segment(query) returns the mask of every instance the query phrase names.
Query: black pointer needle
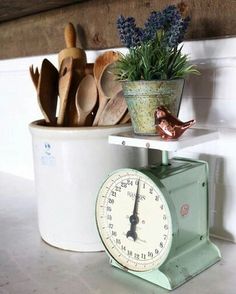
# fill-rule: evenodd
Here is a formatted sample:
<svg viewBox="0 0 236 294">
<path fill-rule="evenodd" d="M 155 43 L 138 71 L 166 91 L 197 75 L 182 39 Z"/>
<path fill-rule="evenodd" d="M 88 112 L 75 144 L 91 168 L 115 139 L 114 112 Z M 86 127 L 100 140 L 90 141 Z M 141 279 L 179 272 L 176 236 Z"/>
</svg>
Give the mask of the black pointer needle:
<svg viewBox="0 0 236 294">
<path fill-rule="evenodd" d="M 131 224 L 130 229 L 127 233 L 126 236 L 127 238 L 130 237 L 134 240 L 132 241 L 136 241 L 137 237 L 136 228 L 137 223 L 138 225 L 139 219 L 137 213 L 138 208 L 139 192 L 139 185 L 140 179 L 138 179 L 137 188 L 135 197 L 135 201 L 134 206 L 133 213 L 130 217 L 129 219 Z"/>
</svg>

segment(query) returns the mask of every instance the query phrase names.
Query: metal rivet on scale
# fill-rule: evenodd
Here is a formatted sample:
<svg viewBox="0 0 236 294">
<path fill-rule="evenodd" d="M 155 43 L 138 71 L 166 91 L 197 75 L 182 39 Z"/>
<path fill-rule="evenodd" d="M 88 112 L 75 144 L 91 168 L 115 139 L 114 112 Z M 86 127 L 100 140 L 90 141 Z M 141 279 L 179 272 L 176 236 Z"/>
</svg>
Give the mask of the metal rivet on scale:
<svg viewBox="0 0 236 294">
<path fill-rule="evenodd" d="M 150 148 L 150 143 L 148 141 L 146 144 L 146 148 Z"/>
<path fill-rule="evenodd" d="M 124 141 L 122 141 L 122 145 L 125 145 L 127 143 Z"/>
</svg>

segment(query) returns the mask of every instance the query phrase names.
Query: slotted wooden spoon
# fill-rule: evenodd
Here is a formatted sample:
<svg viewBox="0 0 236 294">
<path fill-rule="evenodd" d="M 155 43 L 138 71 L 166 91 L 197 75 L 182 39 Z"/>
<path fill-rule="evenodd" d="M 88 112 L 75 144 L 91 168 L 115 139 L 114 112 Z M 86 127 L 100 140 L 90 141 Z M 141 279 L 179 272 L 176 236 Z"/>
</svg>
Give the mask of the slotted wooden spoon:
<svg viewBox="0 0 236 294">
<path fill-rule="evenodd" d="M 68 100 L 68 96 L 70 88 L 72 77 L 73 62 L 73 58 L 72 57 L 68 57 L 64 59 L 63 60 L 60 67 L 59 76 L 59 90 L 60 104 L 58 117 L 57 122 L 58 125 L 63 125 L 64 123 L 67 105 Z"/>
</svg>

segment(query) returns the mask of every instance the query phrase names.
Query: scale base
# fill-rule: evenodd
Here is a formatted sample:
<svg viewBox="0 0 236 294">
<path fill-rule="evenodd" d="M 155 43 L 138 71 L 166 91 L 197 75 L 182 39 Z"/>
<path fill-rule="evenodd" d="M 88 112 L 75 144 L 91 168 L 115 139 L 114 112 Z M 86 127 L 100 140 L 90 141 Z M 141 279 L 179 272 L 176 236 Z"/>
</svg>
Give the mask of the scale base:
<svg viewBox="0 0 236 294">
<path fill-rule="evenodd" d="M 110 262 L 111 264 L 116 267 L 150 282 L 169 290 L 173 290 L 189 280 L 198 274 L 214 264 L 219 261 L 221 257 L 219 249 L 207 238 L 205 238 L 194 245 L 190 245 L 174 257 L 169 259 L 158 269 L 152 271 L 146 272 L 138 272 L 130 271 L 120 265 L 114 260 L 111 257 Z"/>
</svg>

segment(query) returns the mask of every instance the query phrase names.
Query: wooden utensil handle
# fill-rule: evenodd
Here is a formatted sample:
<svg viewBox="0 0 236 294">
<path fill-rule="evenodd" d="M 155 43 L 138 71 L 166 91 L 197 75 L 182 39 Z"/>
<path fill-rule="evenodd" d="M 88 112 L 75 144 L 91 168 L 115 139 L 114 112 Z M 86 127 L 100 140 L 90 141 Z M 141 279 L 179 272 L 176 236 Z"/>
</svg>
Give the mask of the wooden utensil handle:
<svg viewBox="0 0 236 294">
<path fill-rule="evenodd" d="M 60 104 L 58 117 L 57 122 L 58 125 L 62 125 L 64 124 L 66 109 L 68 106 L 68 99 L 72 78 L 73 58 L 71 57 L 67 57 L 62 61 L 59 72 L 59 90 Z"/>
<path fill-rule="evenodd" d="M 74 27 L 72 23 L 68 23 L 65 28 L 64 33 L 65 42 L 66 44 L 66 48 L 71 48 L 76 47 L 76 32 Z"/>
</svg>

